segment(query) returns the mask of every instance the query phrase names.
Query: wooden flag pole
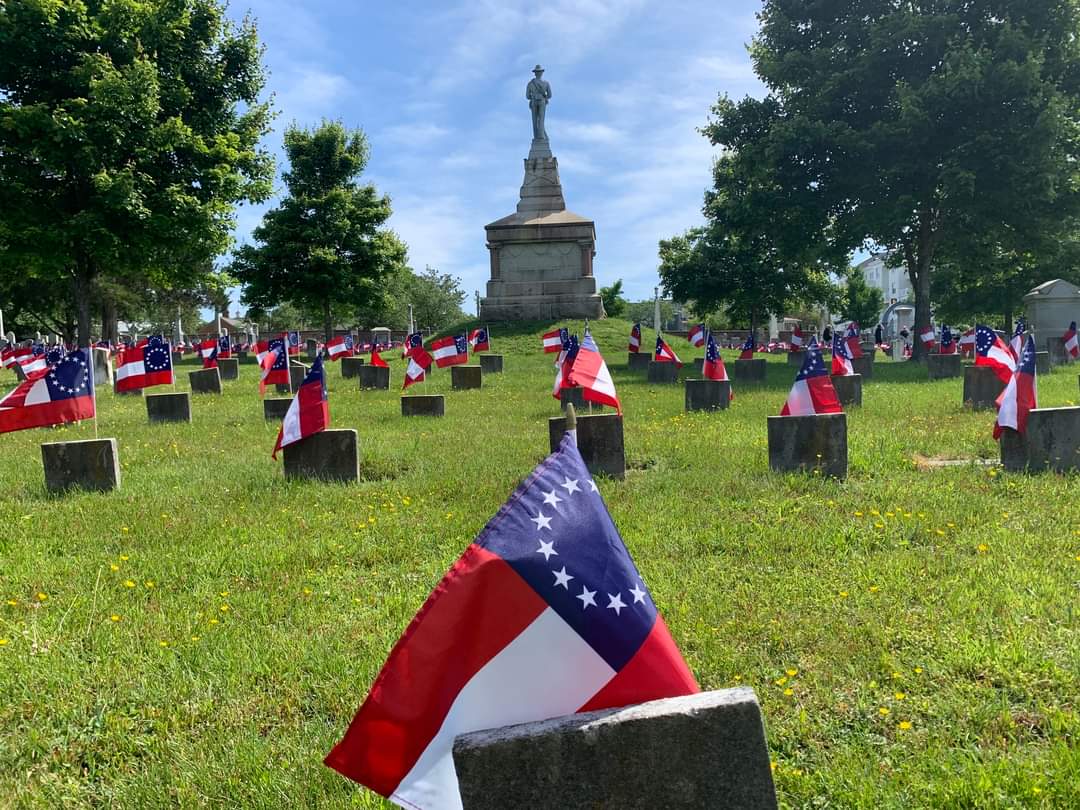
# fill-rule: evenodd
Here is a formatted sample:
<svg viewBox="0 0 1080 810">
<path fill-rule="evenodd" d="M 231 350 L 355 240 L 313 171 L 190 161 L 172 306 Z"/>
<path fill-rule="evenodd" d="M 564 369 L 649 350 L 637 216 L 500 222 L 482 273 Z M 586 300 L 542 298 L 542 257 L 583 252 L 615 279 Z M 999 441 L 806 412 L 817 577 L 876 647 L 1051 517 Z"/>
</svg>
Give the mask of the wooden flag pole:
<svg viewBox="0 0 1080 810">
<path fill-rule="evenodd" d="M 94 431 L 94 437 L 96 441 L 99 437 L 98 430 L 98 411 L 97 388 L 95 377 L 95 372 L 93 362 L 92 348 L 87 348 L 87 359 L 89 360 L 88 369 L 88 379 L 91 384 L 91 388 L 93 392 L 94 418 L 93 417 Z"/>
</svg>

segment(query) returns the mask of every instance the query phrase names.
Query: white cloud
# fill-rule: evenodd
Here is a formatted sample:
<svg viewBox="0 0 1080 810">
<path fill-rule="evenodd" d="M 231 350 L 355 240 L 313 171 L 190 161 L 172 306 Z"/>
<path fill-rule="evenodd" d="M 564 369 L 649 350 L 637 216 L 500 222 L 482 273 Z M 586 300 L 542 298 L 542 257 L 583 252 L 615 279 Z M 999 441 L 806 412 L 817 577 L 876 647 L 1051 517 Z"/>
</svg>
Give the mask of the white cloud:
<svg viewBox="0 0 1080 810">
<path fill-rule="evenodd" d="M 373 140 L 391 145 L 398 148 L 417 149 L 445 141 L 452 132 L 449 128 L 428 122 L 413 122 L 404 124 L 395 125 L 382 130 Z"/>
<path fill-rule="evenodd" d="M 276 100 L 278 109 L 282 112 L 279 120 L 287 123 L 294 120 L 303 125 L 309 125 L 322 118 L 340 118 L 343 102 L 351 91 L 351 84 L 348 78 L 340 74 L 325 71 L 309 65 L 298 65 L 287 68 L 274 84 L 279 89 Z"/>
</svg>

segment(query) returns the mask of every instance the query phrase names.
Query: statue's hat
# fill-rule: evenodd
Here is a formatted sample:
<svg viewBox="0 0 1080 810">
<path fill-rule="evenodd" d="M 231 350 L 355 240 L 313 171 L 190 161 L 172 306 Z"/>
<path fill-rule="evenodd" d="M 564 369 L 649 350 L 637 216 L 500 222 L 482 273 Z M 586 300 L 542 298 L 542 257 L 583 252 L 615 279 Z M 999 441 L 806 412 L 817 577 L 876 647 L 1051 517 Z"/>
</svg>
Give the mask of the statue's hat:
<svg viewBox="0 0 1080 810">
<path fill-rule="evenodd" d="M 538 64 L 534 67 L 533 72 L 536 73 L 540 73 L 544 72 L 544 70 L 541 66 L 541 65 Z"/>
</svg>

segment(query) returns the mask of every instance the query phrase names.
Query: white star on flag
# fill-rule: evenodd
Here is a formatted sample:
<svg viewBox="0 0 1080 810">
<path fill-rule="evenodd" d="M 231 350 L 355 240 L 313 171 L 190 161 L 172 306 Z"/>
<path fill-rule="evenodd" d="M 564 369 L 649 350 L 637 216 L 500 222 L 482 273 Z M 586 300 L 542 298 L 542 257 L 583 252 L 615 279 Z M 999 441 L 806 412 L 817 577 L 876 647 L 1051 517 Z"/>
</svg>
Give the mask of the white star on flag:
<svg viewBox="0 0 1080 810">
<path fill-rule="evenodd" d="M 563 501 L 563 499 L 559 498 L 554 490 L 553 490 L 545 494 L 544 499 L 544 503 L 550 505 L 557 509 L 557 505 Z"/>
<path fill-rule="evenodd" d="M 561 571 L 553 571 L 555 578 L 554 586 L 560 586 L 568 590 L 568 582 L 574 578 L 573 576 L 568 574 L 564 565 Z"/>
<path fill-rule="evenodd" d="M 540 541 L 540 547 L 536 552 L 545 555 L 545 560 L 549 560 L 551 555 L 558 555 L 558 552 L 553 549 L 553 541 L 549 542 Z"/>
<path fill-rule="evenodd" d="M 561 486 L 566 489 L 568 494 L 581 491 L 578 485 L 578 479 L 571 480 L 567 476 Z"/>
<path fill-rule="evenodd" d="M 590 591 L 583 586 L 582 594 L 578 595 L 577 598 L 583 602 L 583 610 L 590 605 L 597 606 L 594 597 L 597 591 Z"/>
<path fill-rule="evenodd" d="M 617 593 L 613 595 L 608 593 L 609 601 L 608 609 L 614 609 L 617 615 L 621 615 L 621 609 L 627 606 L 621 601 L 621 594 Z"/>
<path fill-rule="evenodd" d="M 543 515 L 542 512 L 538 512 L 537 517 L 530 518 L 531 521 L 537 524 L 537 530 L 539 531 L 546 528 L 550 531 L 551 518 Z"/>
</svg>

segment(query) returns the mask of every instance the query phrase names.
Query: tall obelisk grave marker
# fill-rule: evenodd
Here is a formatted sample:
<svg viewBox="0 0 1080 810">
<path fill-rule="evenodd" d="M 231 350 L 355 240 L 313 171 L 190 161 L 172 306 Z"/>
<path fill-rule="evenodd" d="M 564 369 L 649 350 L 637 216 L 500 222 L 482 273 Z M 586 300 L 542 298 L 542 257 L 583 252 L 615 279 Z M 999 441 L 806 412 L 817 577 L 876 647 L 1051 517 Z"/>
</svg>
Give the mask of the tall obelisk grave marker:
<svg viewBox="0 0 1080 810">
<path fill-rule="evenodd" d="M 552 94 L 549 83 L 542 79 L 543 70 L 538 64 L 526 89 L 532 120 L 533 135 L 516 212 L 485 226 L 490 257 L 490 279 L 487 285 L 487 297 L 481 300 L 480 317 L 482 321 L 543 320 L 565 318 L 598 318 L 605 314 L 593 274 L 593 258 L 595 254 L 595 222 L 567 210 L 559 177 L 557 159 L 552 155 L 545 127 L 546 108 Z"/>
</svg>

